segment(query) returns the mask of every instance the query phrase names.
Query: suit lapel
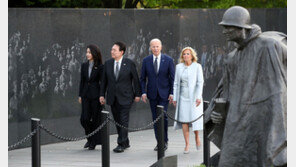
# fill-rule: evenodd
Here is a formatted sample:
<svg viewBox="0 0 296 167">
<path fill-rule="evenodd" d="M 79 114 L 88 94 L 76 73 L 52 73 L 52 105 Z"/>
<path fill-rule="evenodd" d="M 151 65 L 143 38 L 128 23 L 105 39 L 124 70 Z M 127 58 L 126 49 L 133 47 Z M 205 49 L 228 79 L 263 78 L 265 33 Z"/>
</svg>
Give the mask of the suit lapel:
<svg viewBox="0 0 296 167">
<path fill-rule="evenodd" d="M 114 80 L 115 82 L 116 80 L 114 72 L 114 61 L 116 60 L 112 59 L 110 69 L 111 67 L 111 75 Z"/>
<path fill-rule="evenodd" d="M 160 72 L 162 67 L 163 67 L 165 62 L 165 58 L 164 55 L 161 54 L 160 67 L 159 65 L 158 73 L 159 75 L 159 71 Z"/>
<path fill-rule="evenodd" d="M 88 76 L 89 70 L 89 61 L 87 61 L 86 70 L 86 74 L 88 81 L 90 79 L 89 74 Z"/>
<path fill-rule="evenodd" d="M 150 57 L 149 63 L 151 67 L 151 69 L 153 69 L 155 75 L 157 75 L 154 69 L 154 67 L 153 62 L 154 64 L 153 59 L 153 53 Z"/>
<path fill-rule="evenodd" d="M 98 67 L 97 67 L 94 65 L 92 69 L 91 74 L 89 78 L 89 80 L 92 78 L 97 71 Z"/>
<path fill-rule="evenodd" d="M 189 90 L 195 90 L 194 88 L 196 84 L 197 79 L 195 74 L 197 73 L 195 73 L 197 66 L 197 64 L 196 63 L 192 63 L 188 68 L 188 84 Z M 193 99 L 194 97 L 193 98 L 193 93 L 191 92 L 189 92 L 190 98 Z"/>
<path fill-rule="evenodd" d="M 118 76 L 117 80 L 119 80 L 122 74 L 126 67 L 126 60 L 127 59 L 123 58 L 121 63 Z"/>
</svg>

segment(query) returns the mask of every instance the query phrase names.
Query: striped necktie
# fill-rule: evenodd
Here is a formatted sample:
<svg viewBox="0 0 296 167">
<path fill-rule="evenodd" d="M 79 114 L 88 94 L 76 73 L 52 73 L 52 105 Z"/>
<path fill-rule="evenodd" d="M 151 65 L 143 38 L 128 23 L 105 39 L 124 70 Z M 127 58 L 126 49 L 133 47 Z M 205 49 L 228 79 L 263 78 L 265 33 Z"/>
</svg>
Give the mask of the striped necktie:
<svg viewBox="0 0 296 167">
<path fill-rule="evenodd" d="M 157 57 L 156 57 L 153 65 L 154 67 L 155 72 L 157 75 L 158 71 L 158 67 L 157 69 L 158 66 L 157 61 Z"/>
<path fill-rule="evenodd" d="M 115 75 L 116 81 L 118 79 L 119 69 L 119 62 L 116 62 Z"/>
</svg>

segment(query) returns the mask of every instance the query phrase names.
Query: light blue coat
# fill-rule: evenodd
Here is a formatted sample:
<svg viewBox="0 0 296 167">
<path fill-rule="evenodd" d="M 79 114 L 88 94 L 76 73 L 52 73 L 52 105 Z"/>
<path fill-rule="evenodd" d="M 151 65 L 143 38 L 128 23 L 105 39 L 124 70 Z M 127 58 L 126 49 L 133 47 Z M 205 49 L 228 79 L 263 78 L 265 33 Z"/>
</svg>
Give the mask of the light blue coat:
<svg viewBox="0 0 296 167">
<path fill-rule="evenodd" d="M 203 114 L 203 102 L 202 95 L 204 79 L 203 78 L 202 67 L 199 63 L 193 62 L 188 68 L 188 80 L 189 94 L 191 105 L 191 109 L 190 113 L 181 113 L 184 114 L 190 114 L 191 120 L 188 120 L 188 122 L 194 120 Z M 185 68 L 185 64 L 183 63 L 179 63 L 176 67 L 173 90 L 174 99 L 172 100 L 177 101 L 175 119 L 178 119 L 178 115 L 179 115 L 181 111 L 179 111 L 180 93 L 180 82 L 181 76 Z M 194 131 L 203 129 L 203 118 L 202 118 L 192 123 L 192 130 Z M 182 128 L 182 125 L 176 122 L 174 124 L 174 129 L 178 129 Z M 196 99 L 200 99 L 201 101 L 200 105 L 196 108 Z"/>
</svg>

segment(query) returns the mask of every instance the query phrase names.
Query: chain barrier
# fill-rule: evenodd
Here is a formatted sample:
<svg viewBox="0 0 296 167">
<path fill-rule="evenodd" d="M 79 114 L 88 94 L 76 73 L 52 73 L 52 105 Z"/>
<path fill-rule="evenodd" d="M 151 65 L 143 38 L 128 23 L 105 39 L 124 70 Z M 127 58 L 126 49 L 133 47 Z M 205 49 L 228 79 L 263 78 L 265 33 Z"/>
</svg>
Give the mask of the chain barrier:
<svg viewBox="0 0 296 167">
<path fill-rule="evenodd" d="M 33 130 L 35 131 L 33 131 L 21 140 L 18 142 L 9 146 L 8 147 L 8 151 L 9 151 L 18 146 L 22 144 L 34 136 L 39 128 L 35 129 Z"/>
<path fill-rule="evenodd" d="M 66 137 L 61 136 L 54 132 L 53 132 L 47 128 L 47 127 L 42 124 L 39 125 L 38 128 L 29 134 L 24 138 L 18 142 L 8 147 L 8 150 L 11 150 L 16 147 L 22 144 L 34 136 L 39 128 L 40 128 L 50 135 L 64 141 L 77 141 L 85 139 L 90 137 L 94 135 L 99 131 L 110 121 L 115 124 L 115 125 L 128 130 L 134 131 L 138 131 L 146 129 L 151 126 L 158 122 L 160 119 L 164 114 L 163 112 L 162 114 L 158 116 L 155 120 L 148 124 L 143 127 L 137 128 L 132 128 L 126 127 L 120 124 L 113 119 L 108 116 L 106 120 L 95 130 L 91 133 L 87 135 L 85 135 L 81 137 L 76 138 Z"/>
<path fill-rule="evenodd" d="M 176 123 L 186 124 L 190 124 L 200 119 L 200 117 L 201 119 L 204 114 L 200 115 L 199 117 L 192 121 L 188 122 L 183 122 L 175 119 L 166 112 L 163 111 L 168 117 L 169 118 L 172 120 L 178 122 Z"/>
<path fill-rule="evenodd" d="M 42 129 L 50 135 L 64 141 L 77 141 L 85 139 L 90 137 L 94 135 L 99 131 L 106 125 L 108 121 L 110 121 L 115 124 L 115 125 L 125 129 L 133 131 L 137 131 L 144 130 L 158 122 L 163 115 L 165 114 L 171 119 L 179 123 L 185 124 L 192 123 L 200 119 L 203 115 L 203 114 L 196 119 L 190 122 L 183 122 L 176 120 L 167 113 L 168 112 L 162 111 L 164 112 L 155 119 L 155 120 L 148 124 L 143 127 L 138 128 L 134 128 L 126 127 L 120 124 L 113 119 L 108 116 L 106 120 L 95 130 L 91 133 L 87 135 L 85 135 L 81 137 L 76 138 L 66 137 L 61 136 L 50 130 L 42 124 L 39 125 L 37 129 L 36 129 L 21 140 L 18 142 L 12 145 L 8 146 L 8 150 L 11 150 L 16 147 L 22 144 L 34 136 L 39 128 L 41 128 Z"/>
<path fill-rule="evenodd" d="M 132 128 L 126 127 L 120 124 L 113 119 L 108 117 L 109 120 L 117 126 L 118 126 L 125 129 L 132 131 L 137 131 L 144 130 L 153 125 L 160 120 L 160 119 L 163 115 L 163 112 L 162 114 L 158 116 L 155 120 L 148 124 L 143 127 L 137 128 Z"/>
<path fill-rule="evenodd" d="M 64 141 L 77 141 L 85 139 L 90 137 L 94 135 L 99 131 L 106 125 L 109 120 L 107 118 L 98 128 L 91 133 L 87 135 L 80 137 L 76 138 L 64 137 L 57 134 L 51 131 L 43 125 L 41 124 L 39 125 L 41 129 L 42 129 L 50 135 Z"/>
</svg>

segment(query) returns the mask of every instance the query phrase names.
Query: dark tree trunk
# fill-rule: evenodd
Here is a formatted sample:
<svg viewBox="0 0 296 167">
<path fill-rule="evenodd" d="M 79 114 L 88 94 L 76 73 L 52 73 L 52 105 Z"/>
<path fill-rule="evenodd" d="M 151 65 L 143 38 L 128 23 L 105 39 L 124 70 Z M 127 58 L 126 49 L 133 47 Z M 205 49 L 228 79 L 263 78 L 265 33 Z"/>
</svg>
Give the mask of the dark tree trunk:
<svg viewBox="0 0 296 167">
<path fill-rule="evenodd" d="M 103 3 L 103 8 L 122 8 L 122 0 L 104 0 L 102 1 Z"/>
<path fill-rule="evenodd" d="M 136 8 L 137 4 L 139 1 L 140 0 L 127 0 L 125 6 L 125 8 Z"/>
</svg>

